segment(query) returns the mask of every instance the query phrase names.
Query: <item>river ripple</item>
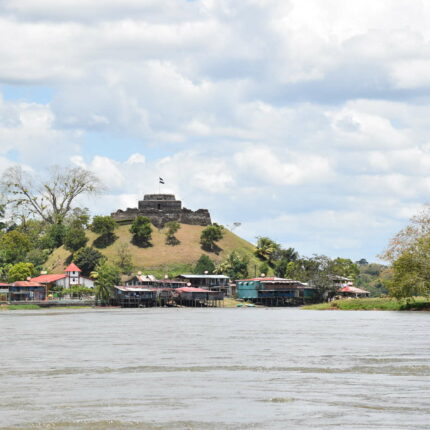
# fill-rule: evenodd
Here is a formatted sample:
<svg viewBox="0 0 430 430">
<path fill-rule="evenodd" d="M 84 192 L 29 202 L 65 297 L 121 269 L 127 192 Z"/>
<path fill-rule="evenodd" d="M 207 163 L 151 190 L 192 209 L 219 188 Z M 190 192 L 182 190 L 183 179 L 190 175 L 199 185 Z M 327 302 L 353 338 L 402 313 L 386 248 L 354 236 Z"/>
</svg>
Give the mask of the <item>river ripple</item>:
<svg viewBox="0 0 430 430">
<path fill-rule="evenodd" d="M 0 347 L 0 429 L 57 429 L 64 430 L 147 429 L 151 430 L 172 429 L 423 429 L 430 429 L 430 313 L 311 311 L 287 308 L 193 309 L 154 309 L 139 309 L 6 311 L 0 313 L 2 336 Z"/>
</svg>

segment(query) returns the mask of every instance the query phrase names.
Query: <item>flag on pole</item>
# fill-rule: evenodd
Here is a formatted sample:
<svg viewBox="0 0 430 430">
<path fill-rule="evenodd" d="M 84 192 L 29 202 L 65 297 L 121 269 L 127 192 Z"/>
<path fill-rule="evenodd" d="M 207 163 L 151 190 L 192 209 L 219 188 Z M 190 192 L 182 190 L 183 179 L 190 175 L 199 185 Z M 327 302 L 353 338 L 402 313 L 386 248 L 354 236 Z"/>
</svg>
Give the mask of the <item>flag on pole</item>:
<svg viewBox="0 0 430 430">
<path fill-rule="evenodd" d="M 161 184 L 165 184 L 164 180 L 162 179 L 164 178 L 159 177 L 159 183 Z"/>
</svg>

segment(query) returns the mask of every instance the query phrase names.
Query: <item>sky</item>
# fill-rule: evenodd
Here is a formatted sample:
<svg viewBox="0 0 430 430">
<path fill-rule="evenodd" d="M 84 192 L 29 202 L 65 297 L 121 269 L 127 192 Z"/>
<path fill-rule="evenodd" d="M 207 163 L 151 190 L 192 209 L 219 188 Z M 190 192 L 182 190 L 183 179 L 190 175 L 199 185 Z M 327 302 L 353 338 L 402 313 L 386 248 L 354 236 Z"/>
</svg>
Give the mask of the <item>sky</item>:
<svg viewBox="0 0 430 430">
<path fill-rule="evenodd" d="M 119 208 L 135 207 L 144 194 L 158 192 L 158 177 L 165 179 L 160 191 L 177 195 L 189 209 L 208 208 L 214 221 L 228 226 L 241 222 L 234 232 L 254 243 L 257 236 L 268 236 L 286 247 L 294 247 L 303 255 L 321 254 L 374 261 L 387 242 L 428 199 L 430 183 L 430 2 L 421 0 L 190 0 L 1 0 L 0 5 L 0 174 L 15 163 L 36 174 L 42 174 L 49 165 L 80 166 L 93 171 L 107 187 L 104 196 L 84 201 L 93 214 L 107 214 Z"/>
</svg>

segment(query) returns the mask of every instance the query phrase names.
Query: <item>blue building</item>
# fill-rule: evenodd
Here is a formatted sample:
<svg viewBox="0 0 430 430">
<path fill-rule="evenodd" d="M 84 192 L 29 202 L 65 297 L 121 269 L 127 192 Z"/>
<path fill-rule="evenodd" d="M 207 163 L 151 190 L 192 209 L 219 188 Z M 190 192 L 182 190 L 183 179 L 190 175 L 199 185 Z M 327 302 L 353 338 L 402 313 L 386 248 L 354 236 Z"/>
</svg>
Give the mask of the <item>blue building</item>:
<svg viewBox="0 0 430 430">
<path fill-rule="evenodd" d="M 288 279 L 273 277 L 262 277 L 258 278 L 246 279 L 236 281 L 236 290 L 237 298 L 260 304 L 272 306 L 277 306 L 298 305 L 313 301 L 316 294 L 315 290 L 307 285 L 299 281 Z"/>
</svg>

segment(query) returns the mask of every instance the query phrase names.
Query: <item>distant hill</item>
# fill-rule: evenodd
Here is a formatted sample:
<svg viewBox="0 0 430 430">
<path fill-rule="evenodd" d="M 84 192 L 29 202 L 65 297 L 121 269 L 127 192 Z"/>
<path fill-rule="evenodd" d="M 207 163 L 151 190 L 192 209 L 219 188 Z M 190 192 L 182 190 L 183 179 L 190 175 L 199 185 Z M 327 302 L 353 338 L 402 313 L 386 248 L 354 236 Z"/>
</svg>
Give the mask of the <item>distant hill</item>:
<svg viewBox="0 0 430 430">
<path fill-rule="evenodd" d="M 219 254 L 202 251 L 199 241 L 201 232 L 205 227 L 185 224 L 181 224 L 181 228 L 176 235 L 181 244 L 175 246 L 165 245 L 165 234 L 153 227 L 152 240 L 153 247 L 139 248 L 131 243 L 132 236 L 129 231 L 130 225 L 122 225 L 116 230 L 117 240 L 111 245 L 103 249 L 96 248 L 111 261 L 116 258 L 117 250 L 121 243 L 127 243 L 136 269 L 162 276 L 167 273 L 174 276 L 180 273 L 190 271 L 202 254 L 205 254 L 218 263 L 234 250 L 242 255 L 248 255 L 250 259 L 250 269 L 260 264 L 253 253 L 255 246 L 225 228 L 223 240 L 217 242 L 221 250 Z M 50 273 L 61 273 L 69 262 L 72 254 L 62 247 L 54 251 L 45 265 Z M 93 242 L 99 236 L 87 230 L 88 246 L 92 246 Z"/>
</svg>

